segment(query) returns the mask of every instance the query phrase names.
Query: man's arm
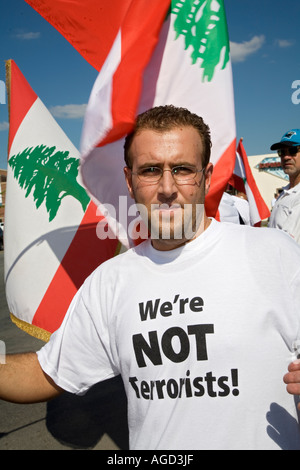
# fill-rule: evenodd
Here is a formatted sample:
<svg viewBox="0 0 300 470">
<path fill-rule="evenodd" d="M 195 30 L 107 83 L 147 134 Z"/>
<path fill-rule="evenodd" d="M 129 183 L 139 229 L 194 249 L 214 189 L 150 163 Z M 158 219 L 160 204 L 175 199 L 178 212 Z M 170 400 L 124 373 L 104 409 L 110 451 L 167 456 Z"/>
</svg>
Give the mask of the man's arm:
<svg viewBox="0 0 300 470">
<path fill-rule="evenodd" d="M 0 364 L 0 399 L 16 403 L 34 403 L 43 401 L 47 401 L 59 395 L 63 390 L 55 384 L 51 378 L 44 373 L 39 363 L 36 353 L 24 353 L 26 354 L 6 355 L 6 364 Z"/>
<path fill-rule="evenodd" d="M 289 372 L 285 375 L 283 379 L 285 384 L 287 384 L 287 392 L 293 395 L 300 395 L 300 360 L 297 360 L 289 364 L 288 368 Z M 298 405 L 298 409 L 300 410 L 300 402 Z"/>
</svg>

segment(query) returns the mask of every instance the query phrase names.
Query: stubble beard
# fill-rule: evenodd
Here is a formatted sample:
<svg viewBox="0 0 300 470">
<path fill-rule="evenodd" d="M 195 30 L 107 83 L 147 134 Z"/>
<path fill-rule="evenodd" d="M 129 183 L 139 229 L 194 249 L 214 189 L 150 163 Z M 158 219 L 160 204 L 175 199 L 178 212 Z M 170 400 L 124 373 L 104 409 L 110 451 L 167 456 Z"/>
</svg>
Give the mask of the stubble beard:
<svg viewBox="0 0 300 470">
<path fill-rule="evenodd" d="M 204 223 L 204 204 L 184 204 L 184 206 L 177 204 L 170 206 L 167 204 L 152 204 L 149 211 L 146 206 L 139 204 L 139 209 L 140 215 L 144 222 L 148 227 L 151 240 L 171 240 L 169 241 L 177 240 L 188 241 L 193 239 L 201 229 Z"/>
</svg>

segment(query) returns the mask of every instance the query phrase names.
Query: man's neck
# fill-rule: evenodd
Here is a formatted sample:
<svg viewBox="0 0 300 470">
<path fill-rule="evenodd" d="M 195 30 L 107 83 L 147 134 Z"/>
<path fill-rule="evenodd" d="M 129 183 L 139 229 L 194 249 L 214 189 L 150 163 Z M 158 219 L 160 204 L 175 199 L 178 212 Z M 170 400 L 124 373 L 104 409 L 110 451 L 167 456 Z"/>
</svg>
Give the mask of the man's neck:
<svg viewBox="0 0 300 470">
<path fill-rule="evenodd" d="M 151 241 L 153 248 L 154 248 L 159 251 L 170 251 L 180 247 L 190 242 L 195 239 L 203 233 L 209 226 L 211 222 L 211 219 L 207 217 L 205 213 L 200 224 L 194 236 L 190 239 L 152 239 Z"/>
<path fill-rule="evenodd" d="M 300 182 L 300 174 L 299 174 L 295 177 L 290 176 L 290 188 L 292 188 L 299 184 Z"/>
</svg>

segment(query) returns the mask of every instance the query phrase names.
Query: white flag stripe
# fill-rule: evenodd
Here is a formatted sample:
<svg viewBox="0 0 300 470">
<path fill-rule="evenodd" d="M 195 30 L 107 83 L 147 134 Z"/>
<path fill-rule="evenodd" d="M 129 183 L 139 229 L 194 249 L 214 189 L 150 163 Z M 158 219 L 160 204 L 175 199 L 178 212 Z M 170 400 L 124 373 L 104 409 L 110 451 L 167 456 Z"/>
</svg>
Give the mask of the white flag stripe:
<svg viewBox="0 0 300 470">
<path fill-rule="evenodd" d="M 113 87 L 112 82 L 113 76 L 119 65 L 121 60 L 121 31 L 119 31 L 108 56 L 98 76 L 92 89 L 85 116 L 81 140 L 80 149 L 83 161 L 92 149 L 103 139 L 106 134 L 113 126 L 113 121 L 111 113 L 111 103 Z"/>
<path fill-rule="evenodd" d="M 236 154 L 236 158 L 234 170 L 234 174 L 240 177 L 244 180 L 246 179 L 246 177 L 245 168 L 241 157 L 237 151 Z"/>
<path fill-rule="evenodd" d="M 249 204 L 250 216 L 250 223 L 252 226 L 260 222 L 261 222 L 261 217 L 258 211 L 256 203 L 255 198 L 250 187 L 248 183 L 246 181 L 245 186 L 246 193 L 248 200 Z"/>
</svg>

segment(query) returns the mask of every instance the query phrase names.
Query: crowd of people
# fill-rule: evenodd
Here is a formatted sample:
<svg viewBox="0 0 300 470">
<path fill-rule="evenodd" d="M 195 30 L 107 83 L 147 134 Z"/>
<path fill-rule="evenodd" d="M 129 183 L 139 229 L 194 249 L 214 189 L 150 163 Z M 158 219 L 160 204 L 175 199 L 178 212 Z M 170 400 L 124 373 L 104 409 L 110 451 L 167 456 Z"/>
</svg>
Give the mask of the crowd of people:
<svg viewBox="0 0 300 470">
<path fill-rule="evenodd" d="M 284 213 L 288 217 L 293 215 L 300 176 L 300 130 L 287 133 L 278 144 L 273 145 L 280 153 L 284 169 L 290 176 L 290 184 L 273 208 L 270 225 L 281 229 L 257 228 L 244 224 L 218 222 L 205 214 L 204 203 L 210 186 L 213 166 L 210 161 L 211 143 L 209 128 L 202 118 L 185 109 L 172 106 L 158 106 L 138 116 L 134 130 L 126 137 L 124 174 L 130 196 L 145 207 L 145 221 L 157 236 L 104 263 L 89 276 L 74 298 L 61 326 L 42 349 L 36 353 L 9 355 L 6 364 L 0 365 L 0 398 L 19 403 L 29 403 L 48 400 L 66 391 L 82 395 L 96 383 L 121 374 L 127 396 L 130 449 L 182 449 L 300 449 L 300 434 L 297 405 L 300 392 L 300 367 L 297 360 L 297 349 L 300 339 L 300 248 L 292 238 L 297 239 L 296 234 L 282 222 Z M 202 206 L 201 218 L 185 208 Z M 178 232 L 177 223 L 183 229 L 181 238 L 175 236 Z"/>
</svg>

